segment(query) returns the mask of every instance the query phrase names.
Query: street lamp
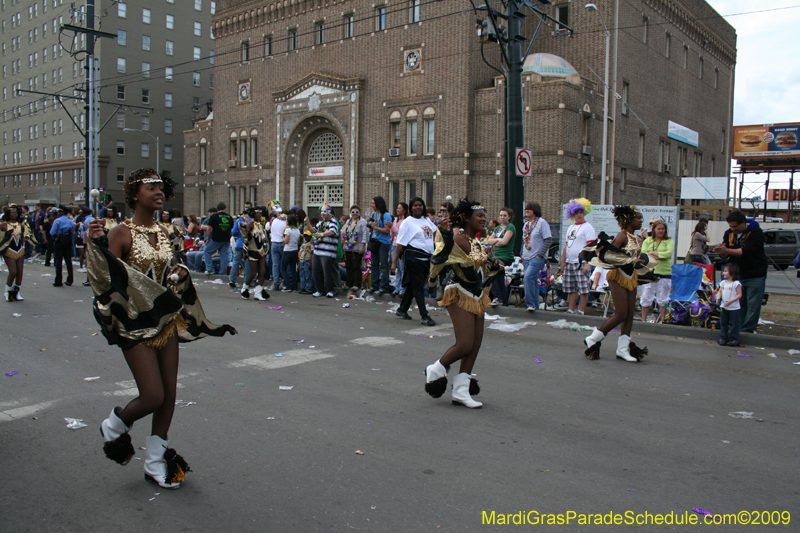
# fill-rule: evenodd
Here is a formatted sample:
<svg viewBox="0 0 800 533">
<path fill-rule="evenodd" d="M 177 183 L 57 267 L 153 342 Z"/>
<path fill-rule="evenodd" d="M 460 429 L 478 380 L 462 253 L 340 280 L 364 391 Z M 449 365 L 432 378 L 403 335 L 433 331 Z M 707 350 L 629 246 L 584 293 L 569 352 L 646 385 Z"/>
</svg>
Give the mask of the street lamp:
<svg viewBox="0 0 800 533">
<path fill-rule="evenodd" d="M 123 128 L 123 132 L 139 132 L 144 133 L 152 138 L 156 141 L 157 156 L 156 171 L 160 176 L 160 155 L 159 138 L 158 136 L 154 136 L 148 132 L 140 129 L 127 128 Z"/>
<path fill-rule="evenodd" d="M 596 4 L 592 3 L 586 3 L 585 8 L 590 11 L 596 11 L 600 17 L 606 34 L 605 46 L 604 101 L 604 112 L 602 158 L 601 167 L 601 204 L 605 204 L 606 196 L 607 166 L 608 146 L 608 118 L 609 96 L 610 89 L 609 80 L 609 72 L 610 32 L 606 25 L 602 14 Z"/>
</svg>

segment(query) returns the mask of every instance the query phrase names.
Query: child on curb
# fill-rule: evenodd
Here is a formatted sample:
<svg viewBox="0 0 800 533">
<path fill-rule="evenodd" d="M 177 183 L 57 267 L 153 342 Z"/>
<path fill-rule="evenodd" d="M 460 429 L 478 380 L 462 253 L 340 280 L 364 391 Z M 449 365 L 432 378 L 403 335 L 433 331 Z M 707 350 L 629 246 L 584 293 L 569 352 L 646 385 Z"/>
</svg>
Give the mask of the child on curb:
<svg viewBox="0 0 800 533">
<path fill-rule="evenodd" d="M 298 267 L 300 283 L 300 289 L 299 294 L 313 294 L 313 287 L 311 271 L 311 262 L 314 247 L 312 241 L 312 233 L 307 230 L 303 232 L 303 242 L 299 248 L 298 257 Z"/>
<path fill-rule="evenodd" d="M 718 344 L 722 346 L 739 346 L 740 312 L 740 305 L 739 301 L 742 296 L 742 284 L 738 281 L 739 275 L 739 266 L 734 264 L 730 264 L 725 266 L 723 273 L 724 280 L 720 283 L 720 288 L 717 294 L 716 300 L 720 305 L 720 326 L 721 332 Z"/>
</svg>

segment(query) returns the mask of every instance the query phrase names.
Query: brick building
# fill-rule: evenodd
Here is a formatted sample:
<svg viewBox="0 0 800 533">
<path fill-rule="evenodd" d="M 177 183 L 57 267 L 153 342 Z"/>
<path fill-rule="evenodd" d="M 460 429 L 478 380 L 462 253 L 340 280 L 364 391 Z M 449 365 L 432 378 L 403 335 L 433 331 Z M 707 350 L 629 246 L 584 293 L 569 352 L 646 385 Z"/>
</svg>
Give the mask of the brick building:
<svg viewBox="0 0 800 533">
<path fill-rule="evenodd" d="M 494 214 L 503 205 L 504 79 L 482 59 L 469 2 L 329 0 L 257 1 L 223 0 L 213 21 L 217 44 L 214 115 L 185 132 L 185 212 L 198 213 L 222 200 L 237 212 L 248 198 L 263 204 L 274 197 L 313 213 L 323 201 L 346 208 L 355 202 L 368 210 L 371 197 L 382 194 L 391 205 L 419 194 L 430 204 L 467 195 L 482 200 Z M 533 177 L 526 179 L 526 199 L 540 201 L 549 219 L 557 220 L 559 204 L 579 194 L 599 203 L 603 115 L 603 85 L 590 69 L 603 76 L 606 37 L 600 16 L 611 30 L 611 87 L 620 97 L 610 99 L 607 202 L 670 205 L 679 195 L 677 176 L 728 175 L 736 32 L 702 0 L 605 0 L 596 2 L 601 12 L 586 10 L 581 2 L 559 1 L 544 9 L 576 32 L 571 38 L 557 25 L 545 26 L 526 62 L 523 91 L 526 146 L 533 151 Z M 697 136 L 687 143 L 669 136 L 669 121 L 693 131 Z M 497 45 L 483 47 L 489 64 L 501 66 Z M 532 36 L 536 20 L 528 16 L 522 33 Z"/>
<path fill-rule="evenodd" d="M 174 178 L 182 176 L 184 159 L 182 134 L 204 110 L 212 95 L 213 81 L 211 74 L 214 46 L 210 23 L 216 2 L 208 0 L 181 1 L 163 0 L 156 2 L 95 2 L 96 28 L 118 36 L 95 41 L 101 102 L 99 124 L 104 127 L 99 134 L 99 184 L 110 192 L 120 210 L 125 211 L 121 186 L 125 176 L 136 168 L 160 166 L 160 171 L 171 171 Z M 3 163 L 0 169 L 0 203 L 36 204 L 85 203 L 84 145 L 85 117 L 83 97 L 85 89 L 85 34 L 59 30 L 63 24 L 86 26 L 85 5 L 57 0 L 1 0 L 0 5 L 0 48 L 3 138 L 0 147 Z M 182 206 L 181 197 L 170 202 L 169 207 Z M 47 94 L 63 94 L 61 99 Z M 140 108 L 153 108 L 152 113 Z"/>
</svg>

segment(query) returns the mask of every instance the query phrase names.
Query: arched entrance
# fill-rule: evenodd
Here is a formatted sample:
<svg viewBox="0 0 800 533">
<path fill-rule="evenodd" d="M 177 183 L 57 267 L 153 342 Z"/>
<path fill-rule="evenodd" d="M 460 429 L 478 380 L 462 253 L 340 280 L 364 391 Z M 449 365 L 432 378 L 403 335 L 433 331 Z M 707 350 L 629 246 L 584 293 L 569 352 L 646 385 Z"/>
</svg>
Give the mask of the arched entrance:
<svg viewBox="0 0 800 533">
<path fill-rule="evenodd" d="M 318 216 L 320 207 L 325 203 L 335 208 L 342 208 L 344 201 L 344 144 L 337 134 L 330 130 L 323 129 L 314 137 L 310 136 L 308 146 L 301 169 L 303 178 L 302 203 L 304 210 L 311 216 Z M 341 215 L 341 209 L 336 209 L 336 214 Z"/>
</svg>

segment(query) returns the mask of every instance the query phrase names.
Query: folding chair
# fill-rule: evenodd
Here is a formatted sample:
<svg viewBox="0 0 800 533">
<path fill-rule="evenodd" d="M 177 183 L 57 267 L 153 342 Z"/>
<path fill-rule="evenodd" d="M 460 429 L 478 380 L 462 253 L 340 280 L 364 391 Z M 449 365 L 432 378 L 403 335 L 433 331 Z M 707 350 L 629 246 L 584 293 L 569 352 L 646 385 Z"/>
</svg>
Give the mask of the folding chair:
<svg viewBox="0 0 800 533">
<path fill-rule="evenodd" d="M 700 288 L 703 280 L 704 270 L 702 267 L 691 264 L 680 264 L 672 266 L 672 287 L 671 300 L 686 303 L 691 303 L 699 299 L 697 292 Z"/>
</svg>

